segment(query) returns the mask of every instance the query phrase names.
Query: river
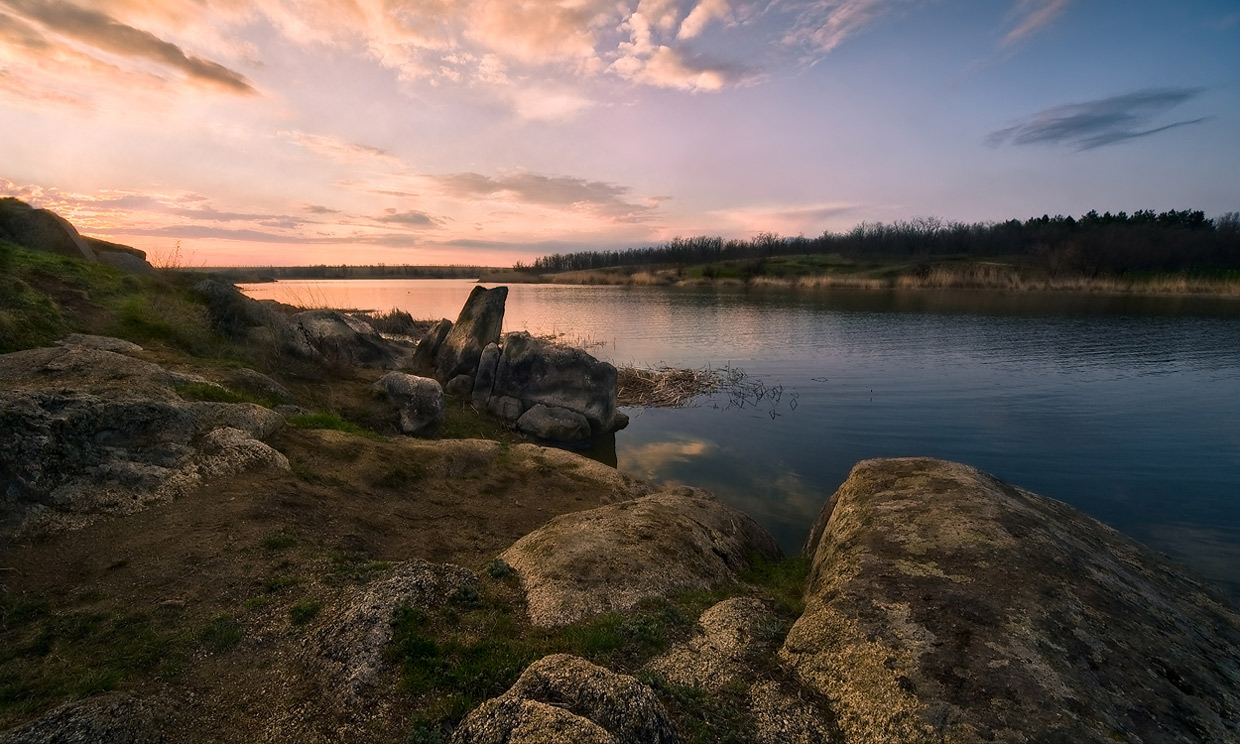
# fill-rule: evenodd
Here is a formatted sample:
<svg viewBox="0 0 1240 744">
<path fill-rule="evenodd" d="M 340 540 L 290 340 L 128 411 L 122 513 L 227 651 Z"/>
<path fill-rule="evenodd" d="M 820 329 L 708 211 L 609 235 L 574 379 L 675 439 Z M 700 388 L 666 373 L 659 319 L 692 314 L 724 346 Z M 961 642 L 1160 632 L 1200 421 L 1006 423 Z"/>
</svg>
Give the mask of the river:
<svg viewBox="0 0 1240 744">
<path fill-rule="evenodd" d="M 618 468 L 644 477 L 704 487 L 753 516 L 775 534 L 786 550 L 797 550 L 818 510 L 857 461 L 871 457 L 925 455 L 965 462 L 1039 494 L 1065 501 L 1192 568 L 1240 597 L 1240 300 L 1024 293 L 893 291 L 794 292 L 733 289 L 512 285 L 504 329 L 556 335 L 618 365 L 739 368 L 769 391 L 760 401 L 719 394 L 682 409 L 631 409 L 632 424 L 615 437 Z M 454 280 L 345 280 L 243 285 L 248 295 L 310 306 L 408 310 L 415 318 L 454 318 L 474 283 Z"/>
</svg>

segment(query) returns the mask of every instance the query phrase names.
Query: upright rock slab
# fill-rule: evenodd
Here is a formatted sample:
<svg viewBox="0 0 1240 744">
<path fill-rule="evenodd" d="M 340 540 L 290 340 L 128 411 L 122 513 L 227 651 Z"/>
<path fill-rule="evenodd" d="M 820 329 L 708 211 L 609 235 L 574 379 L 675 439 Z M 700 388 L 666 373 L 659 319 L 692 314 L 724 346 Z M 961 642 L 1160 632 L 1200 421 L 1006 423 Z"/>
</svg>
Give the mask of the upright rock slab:
<svg viewBox="0 0 1240 744">
<path fill-rule="evenodd" d="M 515 543 L 500 556 L 516 570 L 527 596 L 530 619 L 539 626 L 559 626 L 610 611 L 626 611 L 645 598 L 667 596 L 677 592 L 708 589 L 727 583 L 749 567 L 751 556 L 778 557 L 781 553 L 773 538 L 748 516 L 721 503 L 704 492 L 682 487 L 619 503 L 559 516 Z"/>
<path fill-rule="evenodd" d="M 492 391 L 492 397 L 510 397 L 520 401 L 526 411 L 537 404 L 574 411 L 584 416 L 589 423 L 593 436 L 612 430 L 615 422 L 617 371 L 611 364 L 599 361 L 583 350 L 551 343 L 522 332 L 509 335 L 505 340 Z"/>
<path fill-rule="evenodd" d="M 803 684 L 830 698 L 848 742 L 1187 742 L 1240 740 L 1240 614 L 1221 594 L 1160 556 L 1066 505 L 1008 485 L 968 466 L 928 459 L 911 458 L 860 462 L 823 510 L 807 547 L 813 562 L 804 611 L 779 653 Z"/>
<path fill-rule="evenodd" d="M 498 287 L 489 290 L 479 286 L 475 286 L 456 320 L 436 352 L 435 377 L 444 383 L 461 374 L 473 375 L 478 366 L 482 352 L 488 344 L 498 343 L 500 338 L 508 288 Z"/>
</svg>

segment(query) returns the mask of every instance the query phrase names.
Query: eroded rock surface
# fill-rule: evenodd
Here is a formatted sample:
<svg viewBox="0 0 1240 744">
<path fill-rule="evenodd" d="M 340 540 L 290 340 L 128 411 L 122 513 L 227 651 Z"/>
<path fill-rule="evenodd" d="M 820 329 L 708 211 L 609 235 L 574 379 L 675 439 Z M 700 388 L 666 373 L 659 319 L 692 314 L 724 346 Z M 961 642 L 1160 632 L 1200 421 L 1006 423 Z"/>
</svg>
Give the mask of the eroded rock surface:
<svg viewBox="0 0 1240 744">
<path fill-rule="evenodd" d="M 779 653 L 804 685 L 830 698 L 848 742 L 1184 742 L 1240 740 L 1240 615 L 1213 589 L 1160 556 L 1064 504 L 1012 487 L 968 466 L 927 459 L 862 461 L 826 506 L 808 546 L 814 560 L 805 609 Z"/>
<path fill-rule="evenodd" d="M 738 597 L 722 601 L 702 613 L 697 622 L 702 631 L 687 642 L 679 645 L 653 660 L 647 667 L 674 684 L 692 687 L 699 686 L 709 691 L 715 691 L 740 679 L 749 678 L 753 659 L 767 649 L 781 628 L 779 619 L 758 599 L 746 597 Z"/>
<path fill-rule="evenodd" d="M 53 529 L 79 526 L 104 513 L 127 513 L 186 492 L 206 478 L 231 474 L 254 467 L 289 468 L 288 460 L 262 442 L 284 424 L 282 415 L 257 405 L 185 401 L 176 392 L 182 384 L 208 385 L 202 378 L 174 373 L 154 364 L 100 347 L 125 348 L 120 340 L 93 339 L 83 346 L 80 338 L 59 347 L 27 350 L 0 356 L 0 502 L 0 523 L 5 531 L 39 527 Z"/>
<path fill-rule="evenodd" d="M 573 741 L 573 737 L 581 737 L 581 741 L 623 744 L 671 744 L 676 741 L 668 716 L 651 689 L 632 676 L 616 673 L 571 655 L 557 654 L 540 659 L 529 666 L 505 694 L 485 703 L 467 716 L 452 738 L 453 744 L 532 744 L 549 741 Z M 542 708 L 553 705 L 571 717 Z"/>
<path fill-rule="evenodd" d="M 171 706 L 165 701 L 140 699 L 125 695 L 109 695 L 66 704 L 29 723 L 5 733 L 0 733 L 0 744 L 163 744 L 176 741 L 176 735 L 166 729 L 166 719 L 170 718 Z"/>
<path fill-rule="evenodd" d="M 604 612 L 628 610 L 643 598 L 665 596 L 679 591 L 708 589 L 734 580 L 738 572 L 748 569 L 751 556 L 776 557 L 781 553 L 773 538 L 748 516 L 721 503 L 704 492 L 679 487 L 629 501 L 557 517 L 513 545 L 500 556 L 516 570 L 527 596 L 529 613 L 533 623 L 546 626 L 563 625 Z"/>
<path fill-rule="evenodd" d="M 376 684 L 387 665 L 385 655 L 393 637 L 392 624 L 395 611 L 401 605 L 423 610 L 437 609 L 447 603 L 453 594 L 467 587 L 477 588 L 479 577 L 471 571 L 451 564 L 440 564 L 414 559 L 397 565 L 390 576 L 366 586 L 347 602 L 346 607 L 313 636 L 309 646 L 313 656 L 328 667 L 332 684 L 354 705 Z"/>
</svg>

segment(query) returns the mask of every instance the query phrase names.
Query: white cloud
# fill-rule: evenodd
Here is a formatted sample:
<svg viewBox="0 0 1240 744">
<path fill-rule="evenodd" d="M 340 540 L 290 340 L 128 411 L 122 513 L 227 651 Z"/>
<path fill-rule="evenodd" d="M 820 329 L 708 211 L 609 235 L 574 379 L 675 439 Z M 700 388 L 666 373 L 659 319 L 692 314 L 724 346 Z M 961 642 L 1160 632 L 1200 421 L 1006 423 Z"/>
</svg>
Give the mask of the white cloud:
<svg viewBox="0 0 1240 744">
<path fill-rule="evenodd" d="M 677 37 L 682 40 L 695 38 L 701 34 L 712 21 L 725 19 L 729 17 L 731 9 L 728 0 L 701 0 L 688 15 L 681 24 Z"/>
<path fill-rule="evenodd" d="M 1067 8 L 1073 0 L 1021 0 L 1012 13 L 1018 19 L 1015 27 L 1003 38 L 1002 46 L 1008 46 L 1017 43 L 1052 24 Z"/>
</svg>

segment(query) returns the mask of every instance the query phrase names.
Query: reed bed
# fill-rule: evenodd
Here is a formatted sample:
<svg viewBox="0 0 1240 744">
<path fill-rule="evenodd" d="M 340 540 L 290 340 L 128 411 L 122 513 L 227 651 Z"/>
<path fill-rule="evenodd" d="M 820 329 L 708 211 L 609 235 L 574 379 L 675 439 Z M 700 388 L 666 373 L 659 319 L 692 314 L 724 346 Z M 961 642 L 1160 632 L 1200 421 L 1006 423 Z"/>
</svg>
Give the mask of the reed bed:
<svg viewBox="0 0 1240 744">
<path fill-rule="evenodd" d="M 716 401 L 728 408 L 739 408 L 769 406 L 773 418 L 783 396 L 783 385 L 768 385 L 762 380 L 751 377 L 741 369 L 729 367 L 722 369 L 705 368 L 685 369 L 664 366 L 641 368 L 627 366 L 618 368 L 617 404 L 623 406 L 660 407 L 683 407 L 703 396 L 719 396 L 725 400 Z M 789 406 L 795 410 L 795 395 Z"/>
</svg>

